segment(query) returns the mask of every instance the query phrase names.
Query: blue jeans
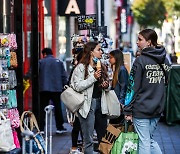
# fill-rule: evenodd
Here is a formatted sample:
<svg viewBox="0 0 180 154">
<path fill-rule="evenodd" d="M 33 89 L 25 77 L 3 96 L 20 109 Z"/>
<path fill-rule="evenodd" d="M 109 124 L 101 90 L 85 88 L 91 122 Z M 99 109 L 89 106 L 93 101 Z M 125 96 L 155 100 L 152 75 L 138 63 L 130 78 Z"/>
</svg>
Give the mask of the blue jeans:
<svg viewBox="0 0 180 154">
<path fill-rule="evenodd" d="M 139 146 L 138 148 L 139 154 L 162 154 L 161 150 L 158 144 L 153 138 L 154 133 L 157 127 L 157 124 L 159 120 L 159 118 L 143 119 L 133 118 L 133 122 L 135 129 L 139 136 Z"/>
<path fill-rule="evenodd" d="M 84 154 L 93 154 L 93 134 L 94 128 L 95 128 L 97 135 L 98 141 L 100 142 L 102 137 L 104 136 L 106 131 L 107 125 L 107 116 L 102 114 L 101 109 L 101 99 L 92 99 L 90 110 L 88 114 L 87 118 L 83 118 L 79 113 L 78 115 L 80 122 L 83 136 L 84 146 Z"/>
</svg>

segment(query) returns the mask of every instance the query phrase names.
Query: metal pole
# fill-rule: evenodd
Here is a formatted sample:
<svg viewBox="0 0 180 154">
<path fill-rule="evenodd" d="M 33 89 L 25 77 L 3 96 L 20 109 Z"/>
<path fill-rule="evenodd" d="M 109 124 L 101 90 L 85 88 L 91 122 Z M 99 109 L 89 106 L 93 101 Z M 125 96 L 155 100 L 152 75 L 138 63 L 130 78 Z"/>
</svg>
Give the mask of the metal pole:
<svg viewBox="0 0 180 154">
<path fill-rule="evenodd" d="M 98 0 L 98 26 L 101 26 L 101 0 Z"/>
<path fill-rule="evenodd" d="M 101 0 L 101 11 L 100 9 L 101 13 L 101 26 L 104 26 L 104 0 Z"/>
<path fill-rule="evenodd" d="M 71 54 L 70 49 L 71 40 L 70 39 L 70 17 L 68 16 L 66 16 L 66 57 L 69 58 Z"/>
<path fill-rule="evenodd" d="M 52 115 L 53 111 L 51 109 L 50 116 L 50 154 L 52 154 Z"/>
<path fill-rule="evenodd" d="M 0 22 L 1 20 L 0 28 L 0 32 L 3 33 L 10 33 L 10 0 L 1 0 L 0 3 Z"/>
<path fill-rule="evenodd" d="M 38 120 L 38 124 L 40 121 L 40 112 L 43 112 L 41 111 L 40 110 L 39 93 L 38 82 L 38 69 L 39 51 L 39 43 L 38 26 L 38 0 L 31 0 L 31 21 L 32 25 L 31 40 L 31 65 L 30 65 L 32 69 L 32 102 L 32 110 Z"/>
<path fill-rule="evenodd" d="M 56 9 L 56 0 L 52 0 L 51 3 L 51 14 L 52 28 L 52 47 L 53 55 L 56 56 L 56 15 L 57 17 L 56 12 L 57 12 Z"/>
</svg>

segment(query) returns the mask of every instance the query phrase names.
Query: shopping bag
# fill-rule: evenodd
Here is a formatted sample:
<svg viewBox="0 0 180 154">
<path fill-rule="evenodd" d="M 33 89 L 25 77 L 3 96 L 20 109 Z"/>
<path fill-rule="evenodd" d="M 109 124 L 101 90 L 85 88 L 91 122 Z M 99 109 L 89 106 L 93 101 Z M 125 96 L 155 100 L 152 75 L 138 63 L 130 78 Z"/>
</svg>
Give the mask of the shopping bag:
<svg viewBox="0 0 180 154">
<path fill-rule="evenodd" d="M 101 153 L 104 154 L 109 154 L 111 150 L 112 146 L 113 148 L 113 143 L 114 143 L 116 139 L 119 135 L 121 131 L 121 130 L 114 127 L 113 125 L 109 124 L 106 130 L 105 136 L 103 137 L 99 145 L 99 148 L 98 148 Z"/>
<path fill-rule="evenodd" d="M 138 145 L 138 134 L 132 131 L 133 132 L 128 131 L 128 129 L 125 125 L 125 132 L 121 132 L 119 136 L 116 140 L 114 144 L 112 149 L 111 150 L 111 154 L 136 154 L 138 153 L 137 149 Z"/>
<path fill-rule="evenodd" d="M 0 113 L 0 152 L 7 152 L 15 148 L 16 148 L 16 147 L 14 143 L 12 131 L 10 121 L 10 119 L 7 119 L 1 111 Z"/>
<path fill-rule="evenodd" d="M 103 90 L 102 93 L 101 102 L 102 114 L 106 114 L 110 119 L 117 118 L 120 116 L 121 112 L 120 102 L 119 101 L 117 95 L 116 95 L 114 90 L 106 91 Z"/>
</svg>

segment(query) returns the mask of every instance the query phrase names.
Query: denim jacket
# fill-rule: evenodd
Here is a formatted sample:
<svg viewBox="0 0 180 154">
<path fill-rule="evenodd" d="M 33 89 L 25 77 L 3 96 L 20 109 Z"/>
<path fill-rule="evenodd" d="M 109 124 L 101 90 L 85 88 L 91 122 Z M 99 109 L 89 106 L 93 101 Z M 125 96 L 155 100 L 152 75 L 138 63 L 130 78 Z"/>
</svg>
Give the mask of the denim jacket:
<svg viewBox="0 0 180 154">
<path fill-rule="evenodd" d="M 124 104 L 126 92 L 128 83 L 128 79 L 129 77 L 127 69 L 126 70 L 125 66 L 120 66 L 120 69 L 118 75 L 118 81 L 114 89 L 115 92 L 118 98 L 120 103 L 123 104 Z"/>
</svg>

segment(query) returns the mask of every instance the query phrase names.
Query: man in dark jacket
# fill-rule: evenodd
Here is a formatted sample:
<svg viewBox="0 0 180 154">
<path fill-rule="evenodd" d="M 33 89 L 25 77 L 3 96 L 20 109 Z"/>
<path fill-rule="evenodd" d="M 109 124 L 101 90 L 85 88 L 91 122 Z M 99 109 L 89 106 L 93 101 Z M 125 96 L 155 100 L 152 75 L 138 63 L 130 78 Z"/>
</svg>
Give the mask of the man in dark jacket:
<svg viewBox="0 0 180 154">
<path fill-rule="evenodd" d="M 39 81 L 40 101 L 40 107 L 41 111 L 40 116 L 40 130 L 43 131 L 44 129 L 45 121 L 45 114 L 44 109 L 48 104 L 51 99 L 55 107 L 55 114 L 56 126 L 57 130 L 56 133 L 62 133 L 66 131 L 67 130 L 63 127 L 63 123 L 64 123 L 60 101 L 60 95 L 62 92 L 64 85 L 68 84 L 67 83 L 67 75 L 63 64 L 60 60 L 53 57 L 52 50 L 49 48 L 45 48 L 42 50 L 43 58 L 44 59 L 39 60 Z"/>
</svg>

